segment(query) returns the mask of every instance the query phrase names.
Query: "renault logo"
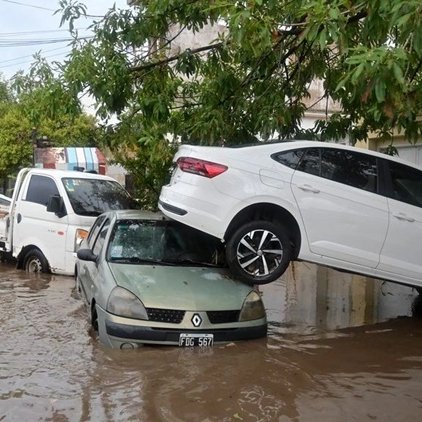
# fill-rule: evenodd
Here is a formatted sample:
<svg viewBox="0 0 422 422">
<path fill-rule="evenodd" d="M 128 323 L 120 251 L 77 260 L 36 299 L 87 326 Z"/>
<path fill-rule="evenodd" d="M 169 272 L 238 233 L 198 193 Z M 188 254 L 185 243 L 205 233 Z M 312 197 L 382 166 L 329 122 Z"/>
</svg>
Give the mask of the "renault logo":
<svg viewBox="0 0 422 422">
<path fill-rule="evenodd" d="M 199 314 L 194 314 L 192 317 L 191 321 L 192 323 L 195 327 L 199 327 L 202 323 L 202 319 Z"/>
</svg>

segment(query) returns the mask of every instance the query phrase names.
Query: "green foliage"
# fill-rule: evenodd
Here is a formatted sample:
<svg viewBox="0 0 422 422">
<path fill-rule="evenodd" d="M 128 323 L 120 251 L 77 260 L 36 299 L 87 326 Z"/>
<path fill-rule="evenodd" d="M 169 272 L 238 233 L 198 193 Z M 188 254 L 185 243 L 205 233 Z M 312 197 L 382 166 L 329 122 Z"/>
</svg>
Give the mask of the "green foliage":
<svg viewBox="0 0 422 422">
<path fill-rule="evenodd" d="M 89 16 L 87 7 L 78 0 L 60 0 L 58 13 L 62 13 L 62 25 L 67 24 L 74 39 L 72 53 L 64 63 L 49 65 L 38 54 L 28 74 L 18 73 L 11 83 L 0 81 L 0 173 L 24 164 L 30 159 L 29 139 L 34 128 L 39 136 L 46 135 L 57 145 L 99 145 L 106 134 L 106 142 L 116 159 L 134 174 L 139 198 L 144 206 L 154 207 L 162 184 L 168 179 L 175 144 L 168 142 L 169 137 L 188 143 L 215 145 L 246 143 L 262 138 L 302 136 L 311 139 L 329 140 L 350 137 L 352 142 L 367 139 L 369 132 L 390 138 L 393 129 L 414 142 L 422 133 L 421 117 L 422 99 L 422 3 L 418 0 L 239 0 L 138 0 L 133 7 L 123 10 L 111 9 L 104 18 L 97 17 L 91 27 L 94 33 L 93 39 L 79 39 L 75 26 L 78 19 Z M 299 125 L 304 114 L 314 103 L 322 112 L 327 98 L 334 99 L 343 111 L 328 115 L 311 129 L 303 131 Z M 79 98 L 89 94 L 95 99 L 98 115 L 105 120 L 117 116 L 121 122 L 115 127 L 99 128 L 93 119 L 83 114 Z M 311 97 L 311 82 L 323 81 L 324 91 L 319 99 Z M 179 40 L 189 33 L 198 35 L 199 45 L 179 44 Z M 213 36 L 203 39 L 204 30 Z"/>
<path fill-rule="evenodd" d="M 75 48 L 63 76 L 75 92 L 86 90 L 96 98 L 101 115 L 126 113 L 136 115 L 145 133 L 162 139 L 168 132 L 181 137 L 182 141 L 215 144 L 237 142 L 241 139 L 249 140 L 258 135 L 268 138 L 277 133 L 288 138 L 299 132 L 301 118 L 309 106 L 309 83 L 314 80 L 324 80 L 324 95 L 336 99 L 344 112 L 316 125 L 313 130 L 314 136 L 323 139 L 340 137 L 340 133 L 352 134 L 354 140 L 367 138 L 369 132 L 385 133 L 395 128 L 414 141 L 421 133 L 419 118 L 422 102 L 422 3 L 418 0 L 296 0 L 251 0 L 247 1 L 207 0 L 139 0 L 131 9 L 121 11 L 113 9 L 103 18 L 93 23 L 94 39 L 85 42 L 75 39 Z M 199 48 L 177 49 L 178 38 L 188 31 L 200 34 L 205 26 L 224 22 L 226 30 L 216 33 Z M 88 13 L 82 4 L 71 0 L 60 0 L 64 20 L 73 25 L 75 19 Z"/>
<path fill-rule="evenodd" d="M 30 126 L 29 121 L 23 117 L 17 105 L 4 103 L 0 105 L 0 179 L 5 177 L 22 167 L 31 163 L 32 159 L 32 146 L 28 141 L 29 134 L 28 129 Z"/>
<path fill-rule="evenodd" d="M 103 131 L 96 123 L 95 118 L 82 113 L 80 104 L 75 92 L 70 90 L 51 67 L 37 54 L 35 60 L 28 73 L 19 72 L 11 81 L 0 81 L 0 179 L 25 166 L 32 164 L 32 145 L 33 137 L 40 138 L 47 137 L 52 146 L 96 146 L 102 141 Z"/>
<path fill-rule="evenodd" d="M 9 83 L 6 81 L 1 79 L 1 73 L 0 76 L 0 104 L 6 102 L 11 102 L 13 98 L 12 92 L 10 88 Z"/>
<path fill-rule="evenodd" d="M 163 138 L 155 137 L 154 133 L 148 133 L 144 130 L 138 118 L 130 116 L 122 116 L 122 120 L 119 126 L 114 129 L 110 128 L 106 137 L 108 145 L 116 161 L 121 164 L 129 171 L 133 178 L 135 196 L 143 208 L 155 210 L 158 204 L 158 199 L 161 188 L 164 183 L 168 182 L 170 175 L 171 162 L 176 149 L 174 144 Z M 156 133 L 160 132 L 161 128 L 155 128 Z"/>
</svg>

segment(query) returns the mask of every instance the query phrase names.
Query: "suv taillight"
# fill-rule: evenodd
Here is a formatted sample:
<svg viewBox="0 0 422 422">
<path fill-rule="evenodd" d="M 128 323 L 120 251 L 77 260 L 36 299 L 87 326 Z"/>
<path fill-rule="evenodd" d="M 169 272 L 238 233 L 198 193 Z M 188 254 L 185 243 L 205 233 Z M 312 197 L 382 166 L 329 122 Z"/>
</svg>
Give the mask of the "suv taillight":
<svg viewBox="0 0 422 422">
<path fill-rule="evenodd" d="M 210 178 L 217 176 L 226 171 L 228 168 L 227 166 L 220 164 L 199 159 L 188 157 L 180 157 L 177 161 L 177 165 L 182 171 Z"/>
</svg>

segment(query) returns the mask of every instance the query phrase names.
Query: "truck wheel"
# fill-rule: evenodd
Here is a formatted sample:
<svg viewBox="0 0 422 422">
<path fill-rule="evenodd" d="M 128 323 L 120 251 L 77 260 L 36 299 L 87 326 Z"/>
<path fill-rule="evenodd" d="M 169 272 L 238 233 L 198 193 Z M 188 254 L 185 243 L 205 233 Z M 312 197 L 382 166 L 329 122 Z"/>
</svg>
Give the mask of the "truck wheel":
<svg viewBox="0 0 422 422">
<path fill-rule="evenodd" d="M 24 262 L 24 267 L 25 271 L 33 273 L 43 272 L 44 273 L 50 273 L 49 265 L 47 260 L 41 251 L 37 249 L 32 249 L 25 255 Z"/>
<path fill-rule="evenodd" d="M 227 243 L 226 250 L 226 260 L 231 271 L 235 277 L 250 284 L 267 284 L 277 279 L 284 273 L 288 266 L 291 258 L 291 247 L 288 235 L 284 227 L 279 224 L 264 220 L 247 223 L 240 227 L 230 238 Z"/>
</svg>

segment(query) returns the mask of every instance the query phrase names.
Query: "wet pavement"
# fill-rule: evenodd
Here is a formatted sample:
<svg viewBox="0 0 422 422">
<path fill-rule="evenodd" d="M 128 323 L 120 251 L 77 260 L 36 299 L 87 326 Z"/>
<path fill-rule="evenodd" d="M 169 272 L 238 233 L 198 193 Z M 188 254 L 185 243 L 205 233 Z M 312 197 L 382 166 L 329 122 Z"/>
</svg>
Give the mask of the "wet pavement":
<svg viewBox="0 0 422 422">
<path fill-rule="evenodd" d="M 313 265 L 295 263 L 282 279 L 261 288 L 269 320 L 269 338 L 219 346 L 209 349 L 184 349 L 173 347 L 146 347 L 131 351 L 110 350 L 103 347 L 89 327 L 83 302 L 75 295 L 73 278 L 68 277 L 26 274 L 7 264 L 0 264 L 0 421 L 298 421 L 399 421 L 420 420 L 422 416 L 422 319 L 412 315 L 420 312 L 421 301 L 414 289 L 337 272 Z"/>
</svg>

